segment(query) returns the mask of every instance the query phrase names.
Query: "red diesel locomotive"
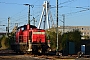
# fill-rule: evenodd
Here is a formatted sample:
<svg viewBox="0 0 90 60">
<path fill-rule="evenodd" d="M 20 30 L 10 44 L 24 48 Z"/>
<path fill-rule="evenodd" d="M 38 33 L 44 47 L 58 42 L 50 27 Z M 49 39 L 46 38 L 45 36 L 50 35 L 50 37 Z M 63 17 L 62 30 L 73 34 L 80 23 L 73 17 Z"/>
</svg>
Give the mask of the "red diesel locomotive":
<svg viewBox="0 0 90 60">
<path fill-rule="evenodd" d="M 18 27 L 15 37 L 15 42 L 12 46 L 12 49 L 16 52 L 21 52 L 19 53 L 23 52 L 24 53 L 31 52 L 35 54 L 40 53 L 44 53 L 42 54 L 47 53 L 49 47 L 49 43 L 47 43 L 45 31 L 44 29 L 39 29 L 35 26 L 27 24 L 27 25 L 22 26 Z"/>
</svg>

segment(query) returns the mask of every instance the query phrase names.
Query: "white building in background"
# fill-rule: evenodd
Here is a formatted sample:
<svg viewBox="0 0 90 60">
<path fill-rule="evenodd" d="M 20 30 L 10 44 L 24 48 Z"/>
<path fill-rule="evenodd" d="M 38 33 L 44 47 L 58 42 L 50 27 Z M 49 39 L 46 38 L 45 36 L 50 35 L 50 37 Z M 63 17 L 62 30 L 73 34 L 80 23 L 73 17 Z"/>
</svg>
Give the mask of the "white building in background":
<svg viewBox="0 0 90 60">
<path fill-rule="evenodd" d="M 74 30 L 77 29 L 82 32 L 82 36 L 87 36 L 90 38 L 90 26 L 59 26 L 59 32 L 60 30 L 63 34 L 63 32 L 66 33 L 64 32 L 69 32 Z M 82 37 L 81 39 L 85 39 L 86 38 Z M 64 30 L 63 31 L 63 29 L 64 29 Z"/>
</svg>

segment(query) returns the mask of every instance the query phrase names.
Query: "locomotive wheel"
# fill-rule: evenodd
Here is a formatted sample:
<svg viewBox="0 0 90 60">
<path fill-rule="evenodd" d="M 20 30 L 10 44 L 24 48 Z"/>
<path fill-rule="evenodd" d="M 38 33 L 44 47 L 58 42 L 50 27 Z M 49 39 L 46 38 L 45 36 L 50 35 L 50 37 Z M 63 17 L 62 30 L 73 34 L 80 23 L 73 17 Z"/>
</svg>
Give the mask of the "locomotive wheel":
<svg viewBox="0 0 90 60">
<path fill-rule="evenodd" d="M 38 47 L 35 45 L 33 45 L 32 48 L 32 53 L 38 55 Z"/>
</svg>

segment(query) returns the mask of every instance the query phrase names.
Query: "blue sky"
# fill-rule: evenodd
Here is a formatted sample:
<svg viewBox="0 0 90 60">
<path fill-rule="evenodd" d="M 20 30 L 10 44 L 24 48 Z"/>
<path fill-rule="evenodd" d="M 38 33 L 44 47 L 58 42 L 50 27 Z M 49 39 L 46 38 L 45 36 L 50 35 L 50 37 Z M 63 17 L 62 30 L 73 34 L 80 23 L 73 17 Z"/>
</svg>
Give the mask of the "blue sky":
<svg viewBox="0 0 90 60">
<path fill-rule="evenodd" d="M 20 25 L 18 26 L 22 25 L 27 24 L 28 10 L 28 8 L 29 7 L 22 5 L 27 3 L 35 6 L 32 8 L 31 6 L 31 16 L 32 14 L 31 19 L 32 20 L 33 17 L 35 17 L 36 21 L 37 19 L 36 26 L 37 26 L 39 21 L 42 10 L 43 6 L 42 8 L 43 2 L 46 0 L 14 0 L 16 1 L 12 0 L 0 0 L 0 25 L 6 25 L 6 26 L 0 26 L 0 32 L 5 31 L 5 29 L 7 25 L 8 18 L 9 16 L 10 18 L 10 29 L 11 31 L 14 26 L 16 22 L 17 23 Z M 68 26 L 90 26 L 90 0 L 57 0 L 59 1 L 59 25 L 63 25 L 63 24 L 60 20 L 62 20 L 63 19 L 62 14 L 65 14 L 65 25 Z M 51 8 L 50 10 L 52 13 L 53 18 L 54 22 L 55 25 L 56 23 L 56 16 L 55 18 L 56 14 L 56 8 Z M 51 7 L 57 6 L 56 5 L 56 0 L 48 0 L 50 3 Z M 30 22 L 32 23 L 30 24 L 33 24 L 33 21 Z M 77 8 L 78 7 L 80 8 Z"/>
</svg>

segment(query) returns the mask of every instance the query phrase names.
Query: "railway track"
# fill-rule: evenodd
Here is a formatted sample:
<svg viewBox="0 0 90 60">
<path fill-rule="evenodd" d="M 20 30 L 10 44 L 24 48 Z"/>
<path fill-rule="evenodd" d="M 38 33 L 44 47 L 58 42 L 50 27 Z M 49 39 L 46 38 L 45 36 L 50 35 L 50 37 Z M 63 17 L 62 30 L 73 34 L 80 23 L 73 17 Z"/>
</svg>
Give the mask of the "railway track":
<svg viewBox="0 0 90 60">
<path fill-rule="evenodd" d="M 62 56 L 48 55 L 36 55 L 22 54 L 17 54 L 14 52 L 12 51 L 14 50 L 10 50 L 6 49 L 7 50 L 0 50 L 0 60 L 69 60 L 67 59 L 72 60 L 90 60 L 89 55 L 85 55 L 85 56 L 81 58 L 77 58 L 77 55 L 69 56 L 71 55 L 67 56 Z"/>
<path fill-rule="evenodd" d="M 24 54 L 17 54 L 12 50 L 6 49 L 2 49 L 4 50 L 0 50 L 0 60 L 36 60 L 34 59 L 41 60 L 51 60 L 55 58 L 51 56 L 41 55 L 36 55 Z"/>
</svg>

